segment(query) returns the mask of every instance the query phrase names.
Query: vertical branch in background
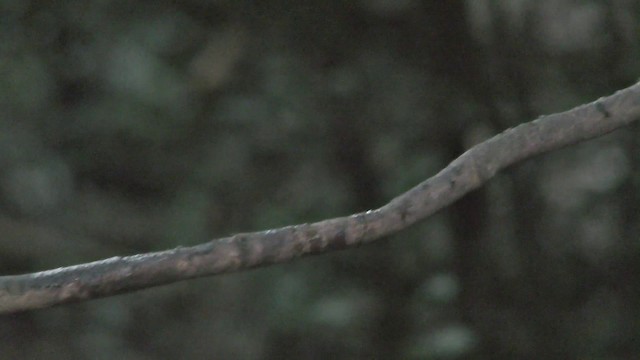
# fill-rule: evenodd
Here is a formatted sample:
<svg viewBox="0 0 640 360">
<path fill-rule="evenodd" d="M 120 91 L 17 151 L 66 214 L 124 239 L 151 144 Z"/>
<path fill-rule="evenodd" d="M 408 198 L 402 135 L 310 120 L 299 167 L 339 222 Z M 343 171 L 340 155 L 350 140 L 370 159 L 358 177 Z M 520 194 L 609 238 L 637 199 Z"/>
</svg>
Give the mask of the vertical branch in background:
<svg viewBox="0 0 640 360">
<path fill-rule="evenodd" d="M 614 246 L 620 250 L 616 252 L 616 259 L 611 261 L 610 273 L 607 278 L 614 282 L 613 288 L 618 291 L 625 304 L 625 308 L 629 309 L 629 317 L 631 324 L 630 328 L 620 334 L 621 347 L 629 346 L 630 350 L 635 348 L 630 344 L 636 341 L 635 337 L 640 331 L 640 242 L 640 225 L 638 218 L 640 211 L 640 178 L 636 174 L 640 174 L 640 128 L 636 125 L 632 125 L 629 136 L 625 136 L 625 152 L 629 157 L 629 174 L 616 192 L 616 198 L 620 210 L 620 214 L 617 225 L 620 230 L 620 239 L 615 240 L 620 242 Z"/>
<path fill-rule="evenodd" d="M 554 354 L 565 352 L 566 342 L 561 340 L 561 334 L 558 327 L 553 324 L 560 316 L 559 311 L 561 299 L 555 294 L 561 292 L 554 282 L 558 279 L 558 273 L 565 264 L 555 262 L 546 254 L 539 237 L 539 224 L 544 212 L 543 198 L 535 178 L 535 169 L 526 163 L 507 175 L 512 185 L 510 195 L 511 205 L 514 210 L 511 220 L 514 228 L 513 238 L 520 268 L 519 281 L 504 285 L 507 290 L 516 300 L 518 315 L 527 324 L 533 348 L 539 349 L 539 354 L 545 358 L 544 352 L 553 347 Z M 515 116 L 502 122 L 513 124 L 537 116 L 531 101 L 532 88 L 537 86 L 534 75 L 529 70 L 534 60 L 542 58 L 538 44 L 534 36 L 536 20 L 538 13 L 535 2 L 528 3 L 532 9 L 524 12 L 524 20 L 521 28 L 509 27 L 508 22 L 510 15 L 506 13 L 501 4 L 491 1 L 494 28 L 492 54 L 500 66 L 496 71 L 502 76 L 498 77 L 504 80 L 493 86 L 513 89 L 512 94 L 506 93 L 501 97 L 512 103 L 515 110 Z M 494 289 L 493 298 L 499 298 L 499 289 Z M 531 349 L 517 349 L 526 354 Z M 506 333 L 515 330 L 506 328 L 502 330 Z"/>
<path fill-rule="evenodd" d="M 597 67 L 602 70 L 606 83 L 613 89 L 624 86 L 632 72 L 629 70 L 630 60 L 640 55 L 638 40 L 638 26 L 634 18 L 627 15 L 627 10 L 621 6 L 621 2 L 610 1 L 612 2 L 604 2 L 605 12 L 603 29 L 607 29 L 606 39 L 596 55 L 601 62 L 601 65 Z M 640 6 L 636 1 L 636 15 L 640 10 Z"/>
<path fill-rule="evenodd" d="M 359 286 L 374 291 L 380 301 L 380 307 L 371 331 L 371 355 L 380 358 L 392 358 L 397 357 L 411 331 L 411 324 L 408 304 L 411 300 L 413 291 L 418 285 L 399 272 L 395 264 L 395 258 L 388 239 L 374 246 L 364 250 L 363 255 L 344 260 L 349 271 L 347 276 L 360 282 Z M 332 149 L 334 162 L 337 172 L 347 184 L 353 197 L 350 208 L 359 211 L 369 209 L 384 201 L 381 188 L 380 177 L 377 172 L 375 163 L 371 157 L 371 144 L 370 133 L 363 118 L 356 115 L 363 113 L 362 108 L 368 101 L 333 99 L 333 107 L 336 113 L 331 124 L 331 143 L 327 146 Z"/>
<path fill-rule="evenodd" d="M 472 37 L 466 4 L 461 1 L 428 2 L 425 24 L 433 24 L 429 30 L 428 44 L 430 63 L 428 71 L 443 78 L 447 91 L 458 95 L 444 98 L 435 111 L 443 125 L 447 125 L 447 119 L 459 118 L 460 109 L 471 107 L 480 109 L 482 115 L 477 119 L 465 119 L 464 126 L 444 126 L 439 138 L 440 147 L 445 151 L 447 157 L 452 157 L 466 150 L 467 131 L 478 125 L 484 125 L 496 129 L 512 125 L 502 119 L 494 100 L 496 91 L 489 80 L 492 73 L 488 71 L 481 48 Z M 487 246 L 486 237 L 489 207 L 486 188 L 480 188 L 469 194 L 452 206 L 448 213 L 452 223 L 453 239 L 456 252 L 452 270 L 458 277 L 461 283 L 461 291 L 458 301 L 454 306 L 459 307 L 459 319 L 472 328 L 477 336 L 482 339 L 477 343 L 482 347 L 476 350 L 477 354 L 492 358 L 500 353 L 501 346 L 494 336 L 496 332 L 484 327 L 490 317 L 483 305 L 495 300 L 491 286 L 492 268 L 485 266 L 486 258 L 483 248 Z"/>
<path fill-rule="evenodd" d="M 629 311 L 629 319 L 635 319 L 628 330 L 621 332 L 619 339 L 620 347 L 632 349 L 636 334 L 640 333 L 640 245 L 638 241 L 640 237 L 640 224 L 637 219 L 640 212 L 640 179 L 637 174 L 640 174 L 640 128 L 636 125 L 632 125 L 628 133 L 622 137 L 623 149 L 628 158 L 629 169 L 627 177 L 619 187 L 616 193 L 616 198 L 620 211 L 618 226 L 621 236 L 617 245 L 620 250 L 610 262 L 614 264 L 610 270 L 612 275 L 607 276 L 616 284 L 612 287 L 618 290 L 620 295 Z M 607 83 L 617 87 L 626 81 L 629 76 L 634 76 L 629 66 L 633 59 L 640 56 L 640 34 L 637 30 L 637 17 L 629 16 L 618 2 L 606 2 L 606 26 L 610 31 L 610 40 L 605 43 L 601 53 Z M 635 1 L 633 14 L 640 14 L 640 3 Z"/>
</svg>

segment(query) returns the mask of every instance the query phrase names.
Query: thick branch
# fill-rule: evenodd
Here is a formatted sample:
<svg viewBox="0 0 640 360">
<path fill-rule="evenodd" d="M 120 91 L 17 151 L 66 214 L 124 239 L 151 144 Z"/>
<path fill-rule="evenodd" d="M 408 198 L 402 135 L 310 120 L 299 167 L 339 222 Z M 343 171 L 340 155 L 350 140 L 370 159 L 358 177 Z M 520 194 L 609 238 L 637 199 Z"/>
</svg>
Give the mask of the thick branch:
<svg viewBox="0 0 640 360">
<path fill-rule="evenodd" d="M 470 149 L 437 174 L 378 209 L 343 217 L 259 232 L 239 234 L 191 247 L 181 247 L 166 251 L 123 257 L 117 257 L 85 264 L 29 274 L 0 277 L 0 313 L 7 313 L 114 295 L 192 278 L 231 272 L 284 262 L 305 255 L 318 254 L 358 246 L 397 232 L 431 215 L 452 203 L 470 191 L 479 187 L 503 168 L 536 155 L 608 133 L 618 128 L 640 119 L 640 83 L 612 95 L 565 112 L 543 117 L 508 130 Z"/>
</svg>

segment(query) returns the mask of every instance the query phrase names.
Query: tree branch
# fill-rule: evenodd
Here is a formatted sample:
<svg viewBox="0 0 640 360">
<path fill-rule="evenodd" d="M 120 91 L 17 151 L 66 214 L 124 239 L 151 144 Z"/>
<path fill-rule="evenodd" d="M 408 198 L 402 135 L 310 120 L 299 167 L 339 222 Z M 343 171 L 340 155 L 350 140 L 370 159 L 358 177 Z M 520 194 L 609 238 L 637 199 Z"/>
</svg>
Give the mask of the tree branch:
<svg viewBox="0 0 640 360">
<path fill-rule="evenodd" d="M 180 247 L 171 250 L 123 257 L 115 257 L 90 263 L 23 275 L 0 276 L 0 313 L 8 313 L 109 296 L 193 278 L 243 270 L 273 264 L 282 263 L 301 256 L 323 253 L 358 246 L 397 232 L 433 214 L 483 184 L 501 169 L 539 154 L 602 135 L 640 119 L 640 82 L 610 96 L 565 112 L 541 117 L 536 120 L 507 130 L 465 152 L 437 174 L 397 197 L 378 209 L 343 217 L 258 232 L 237 234 L 191 247 Z"/>
</svg>

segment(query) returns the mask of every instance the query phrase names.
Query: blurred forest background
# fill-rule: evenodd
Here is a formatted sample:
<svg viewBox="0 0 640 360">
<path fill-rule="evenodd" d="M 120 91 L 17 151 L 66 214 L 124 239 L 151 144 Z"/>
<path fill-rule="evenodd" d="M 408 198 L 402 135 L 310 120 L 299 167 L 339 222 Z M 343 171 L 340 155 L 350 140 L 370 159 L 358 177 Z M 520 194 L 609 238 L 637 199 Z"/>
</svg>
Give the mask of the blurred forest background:
<svg viewBox="0 0 640 360">
<path fill-rule="evenodd" d="M 589 102 L 635 83 L 640 75 L 640 2 L 632 0 L 496 0 L 460 1 L 395 0 L 145 1 L 91 0 L 80 1 L 0 0 L 0 274 L 15 274 L 200 243 L 216 237 L 345 215 L 376 207 L 432 175 L 472 145 L 514 125 Z M 636 126 L 517 165 L 422 224 L 370 246 L 231 275 L 200 279 L 85 303 L 1 317 L 0 321 L 0 358 L 201 359 L 634 359 L 640 349 L 640 139 Z"/>
</svg>

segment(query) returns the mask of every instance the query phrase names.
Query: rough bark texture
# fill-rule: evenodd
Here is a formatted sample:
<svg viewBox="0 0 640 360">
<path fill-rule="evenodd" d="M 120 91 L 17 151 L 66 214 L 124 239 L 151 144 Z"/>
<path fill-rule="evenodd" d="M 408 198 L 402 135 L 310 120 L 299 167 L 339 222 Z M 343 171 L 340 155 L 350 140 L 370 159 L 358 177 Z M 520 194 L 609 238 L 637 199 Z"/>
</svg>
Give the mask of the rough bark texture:
<svg viewBox="0 0 640 360">
<path fill-rule="evenodd" d="M 397 197 L 378 209 L 338 218 L 258 232 L 238 234 L 191 247 L 182 247 L 166 251 L 107 259 L 85 264 L 35 273 L 0 277 L 0 313 L 8 313 L 109 296 L 196 277 L 218 274 L 285 262 L 300 256 L 323 253 L 361 245 L 399 231 L 431 215 L 452 203 L 470 191 L 479 187 L 501 169 L 533 156 L 611 132 L 640 118 L 640 83 L 612 95 L 565 112 L 542 117 L 508 130 L 470 149 L 437 174 Z"/>
</svg>

